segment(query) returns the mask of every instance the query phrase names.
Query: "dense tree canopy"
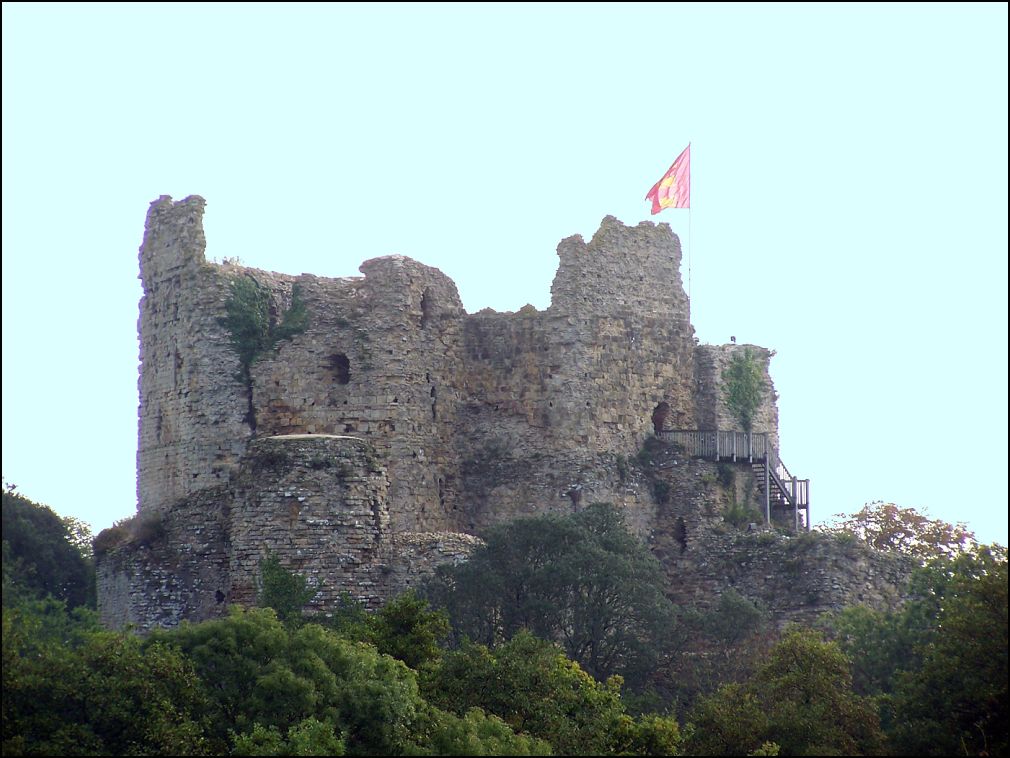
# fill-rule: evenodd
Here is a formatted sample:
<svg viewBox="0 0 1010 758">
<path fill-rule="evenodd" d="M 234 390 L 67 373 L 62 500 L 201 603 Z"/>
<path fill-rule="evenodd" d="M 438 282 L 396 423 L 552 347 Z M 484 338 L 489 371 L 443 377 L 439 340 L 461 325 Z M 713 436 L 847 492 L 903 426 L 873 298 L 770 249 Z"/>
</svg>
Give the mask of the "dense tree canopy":
<svg viewBox="0 0 1010 758">
<path fill-rule="evenodd" d="M 198 715 L 205 705 L 204 692 L 189 662 L 179 653 L 160 645 L 144 646 L 136 636 L 98 631 L 92 619 L 74 621 L 27 603 L 3 609 L 3 755 L 185 755 L 205 753 L 207 748 Z"/>
<path fill-rule="evenodd" d="M 777 639 L 777 632 L 771 624 L 767 612 L 734 590 L 730 589 L 721 593 L 715 606 L 704 611 L 690 610 L 682 613 L 687 640 L 683 652 L 670 658 L 668 664 L 658 671 L 654 679 L 654 696 L 658 695 L 679 713 L 683 713 L 700 697 L 710 694 L 725 684 L 742 681 L 749 677 Z"/>
<path fill-rule="evenodd" d="M 228 618 L 196 625 L 185 625 L 176 630 L 154 634 L 150 641 L 176 648 L 191 660 L 199 677 L 211 687 L 211 707 L 208 713 L 214 737 L 221 742 L 230 734 L 248 734 L 257 724 L 286 734 L 307 717 L 328 723 L 336 736 L 343 733 L 349 754 L 391 754 L 408 740 L 412 724 L 421 705 L 415 677 L 401 662 L 380 654 L 368 645 L 346 641 L 312 623 L 293 630 L 284 627 L 271 609 L 234 610 Z"/>
<path fill-rule="evenodd" d="M 824 642 L 816 632 L 796 628 L 784 636 L 753 676 L 743 683 L 726 685 L 713 695 L 701 700 L 691 712 L 689 719 L 693 726 L 687 753 L 705 755 L 748 755 L 768 742 L 778 745 L 783 755 L 875 755 L 884 745 L 876 709 L 871 700 L 852 692 L 848 660 L 834 643 Z"/>
<path fill-rule="evenodd" d="M 664 597 L 657 565 L 609 506 L 595 505 L 572 517 L 526 519 L 489 531 L 487 545 L 469 564 L 442 571 L 431 589 L 442 609 L 409 592 L 372 614 L 348 598 L 330 617 L 306 617 L 301 609 L 311 594 L 305 580 L 269 558 L 262 564 L 260 609 L 233 608 L 226 618 L 151 634 L 147 639 L 100 630 L 95 612 L 80 604 L 68 611 L 67 580 L 31 558 L 54 555 L 79 568 L 72 555 L 88 560 L 76 525 L 8 491 L 4 503 L 4 576 L 3 639 L 3 754 L 108 755 L 418 755 L 675 754 L 683 749 L 696 754 L 1007 754 L 1007 558 L 1005 548 L 973 546 L 958 533 L 914 514 L 888 511 L 912 532 L 893 531 L 876 546 L 907 551 L 921 559 L 902 606 L 885 612 L 858 607 L 844 610 L 824 625 L 835 641 L 827 643 L 811 630 L 793 629 L 777 642 L 765 611 L 730 589 L 709 610 L 674 610 Z M 666 708 L 693 702 L 683 735 Z M 628 700 L 618 671 L 650 684 Z M 455 634 L 456 649 L 442 647 Z M 870 512 L 854 517 L 871 524 Z"/>
<path fill-rule="evenodd" d="M 130 634 L 99 631 L 91 616 L 74 619 L 49 612 L 61 603 L 50 601 L 46 608 L 26 603 L 4 609 L 3 660 L 3 755 L 342 755 L 493 755 L 540 755 L 552 752 L 549 742 L 515 733 L 502 719 L 472 708 L 460 716 L 437 708 L 420 697 L 415 672 L 368 644 L 347 640 L 315 624 L 282 624 L 271 609 L 233 610 L 227 618 L 156 633 L 144 640 Z"/>
<path fill-rule="evenodd" d="M 936 557 L 916 573 L 911 584 L 912 598 L 900 609 L 886 613 L 858 607 L 847 609 L 830 622 L 841 646 L 852 656 L 855 687 L 861 692 L 880 697 L 883 707 L 882 715 L 894 749 L 909 755 L 955 753 L 1005 755 L 1008 750 L 1008 686 L 1007 560 L 1005 547 L 979 547 L 951 558 Z"/>
<path fill-rule="evenodd" d="M 427 672 L 422 685 L 426 696 L 433 704 L 461 714 L 476 706 L 500 717 L 514 729 L 548 741 L 557 752 L 568 755 L 599 755 L 629 751 L 638 754 L 671 754 L 679 746 L 679 731 L 675 720 L 654 717 L 637 721 L 627 716 L 620 695 L 621 678 L 615 677 L 604 684 L 597 682 L 551 643 L 522 630 L 508 642 L 493 649 L 467 641 L 459 650 L 446 653 L 440 666 Z"/>
<path fill-rule="evenodd" d="M 933 638 L 918 648 L 922 661 L 921 666 L 902 672 L 897 681 L 895 703 L 895 742 L 905 752 L 912 754 L 950 754 L 963 751 L 970 754 L 1007 755 L 1008 745 L 1008 575 L 1005 549 L 981 548 L 973 553 L 963 554 L 943 567 L 934 564 L 929 569 L 943 576 L 942 603 L 936 615 Z M 941 583 L 934 579 L 934 588 Z"/>
<path fill-rule="evenodd" d="M 675 609 L 663 593 L 664 579 L 657 561 L 625 527 L 618 511 L 609 505 L 595 504 L 568 518 L 545 516 L 522 519 L 491 528 L 485 536 L 486 545 L 478 549 L 465 564 L 442 567 L 426 591 L 435 604 L 448 610 L 457 638 L 465 637 L 492 647 L 525 629 L 542 638 L 557 641 L 567 655 L 600 681 L 618 672 L 632 685 L 644 681 L 667 651 L 667 645 L 677 640 L 678 626 Z"/>
<path fill-rule="evenodd" d="M 13 596 L 42 597 L 49 595 L 66 602 L 70 607 L 95 605 L 94 571 L 90 548 L 90 532 L 86 524 L 76 519 L 61 517 L 47 506 L 38 504 L 16 493 L 9 485 L 2 494 L 3 586 L 4 602 L 8 604 Z"/>
</svg>

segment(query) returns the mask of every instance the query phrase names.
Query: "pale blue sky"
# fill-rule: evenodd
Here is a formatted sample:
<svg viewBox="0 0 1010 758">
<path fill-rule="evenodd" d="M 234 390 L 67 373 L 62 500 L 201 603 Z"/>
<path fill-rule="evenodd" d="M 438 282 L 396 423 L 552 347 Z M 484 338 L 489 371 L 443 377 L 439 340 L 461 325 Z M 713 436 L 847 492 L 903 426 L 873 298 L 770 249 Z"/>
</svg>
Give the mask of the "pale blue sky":
<svg viewBox="0 0 1010 758">
<path fill-rule="evenodd" d="M 777 350 L 772 369 L 780 397 L 782 456 L 795 474 L 811 478 L 815 521 L 882 499 L 970 525 L 983 540 L 1007 543 L 1007 4 L 733 5 L 590 4 L 530 5 L 55 5 L 4 3 L 3 29 L 3 477 L 29 496 L 101 529 L 134 512 L 137 391 L 137 253 L 148 203 L 163 194 L 205 196 L 208 257 L 238 256 L 248 265 L 291 273 L 348 276 L 369 257 L 399 252 L 441 269 L 456 281 L 467 310 L 547 307 L 559 240 L 576 232 L 589 239 L 607 213 L 627 223 L 666 221 L 688 245 L 688 210 L 667 210 L 652 218 L 644 196 L 688 142 L 692 142 L 693 183 L 690 237 L 693 322 L 702 342 L 748 341 Z"/>
</svg>

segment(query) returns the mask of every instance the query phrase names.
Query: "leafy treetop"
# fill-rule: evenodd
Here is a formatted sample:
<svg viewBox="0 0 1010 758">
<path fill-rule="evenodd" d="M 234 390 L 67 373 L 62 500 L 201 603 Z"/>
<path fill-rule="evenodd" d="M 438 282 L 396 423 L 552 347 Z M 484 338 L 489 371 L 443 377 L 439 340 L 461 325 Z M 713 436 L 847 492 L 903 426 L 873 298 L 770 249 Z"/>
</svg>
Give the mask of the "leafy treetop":
<svg viewBox="0 0 1010 758">
<path fill-rule="evenodd" d="M 937 557 L 952 557 L 972 549 L 977 545 L 974 533 L 963 523 L 951 524 L 939 519 L 932 519 L 913 508 L 902 508 L 894 504 L 877 501 L 867 504 L 858 512 L 843 518 L 843 514 L 838 514 L 834 523 L 821 527 L 823 532 L 851 534 L 876 549 L 895 551 L 912 557 L 924 562 Z"/>
<path fill-rule="evenodd" d="M 624 525 L 619 511 L 609 504 L 594 504 L 569 517 L 545 516 L 521 519 L 488 529 L 485 543 L 462 565 L 441 567 L 426 589 L 435 606 L 447 609 L 457 638 L 465 637 L 492 646 L 509 639 L 524 628 L 542 638 L 558 642 L 566 654 L 591 675 L 601 680 L 620 673 L 633 688 L 648 678 L 678 635 L 679 625 L 675 608 L 663 593 L 665 581 L 657 561 Z"/>
<path fill-rule="evenodd" d="M 3 573 L 3 594 L 5 603 L 17 596 L 44 598 L 47 594 L 65 602 L 72 608 L 78 606 L 95 607 L 95 587 L 90 528 L 78 519 L 61 517 L 47 506 L 36 503 L 15 492 L 14 485 L 7 485 L 2 495 Z"/>
</svg>

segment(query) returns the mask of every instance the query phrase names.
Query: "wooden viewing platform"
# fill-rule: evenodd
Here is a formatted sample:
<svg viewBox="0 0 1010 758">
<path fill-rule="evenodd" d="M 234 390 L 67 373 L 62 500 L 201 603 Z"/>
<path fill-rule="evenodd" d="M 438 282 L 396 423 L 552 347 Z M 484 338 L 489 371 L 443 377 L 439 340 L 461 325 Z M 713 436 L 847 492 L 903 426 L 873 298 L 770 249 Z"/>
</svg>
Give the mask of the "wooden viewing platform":
<svg viewBox="0 0 1010 758">
<path fill-rule="evenodd" d="M 732 431 L 669 430 L 656 433 L 657 438 L 681 447 L 687 455 L 719 461 L 746 462 L 751 464 L 764 495 L 766 523 L 771 523 L 771 508 L 791 509 L 794 517 L 794 528 L 799 531 L 801 524 L 800 511 L 804 511 L 803 524 L 808 532 L 811 528 L 810 511 L 810 480 L 797 478 L 791 474 L 779 456 L 767 433 L 751 433 Z"/>
</svg>

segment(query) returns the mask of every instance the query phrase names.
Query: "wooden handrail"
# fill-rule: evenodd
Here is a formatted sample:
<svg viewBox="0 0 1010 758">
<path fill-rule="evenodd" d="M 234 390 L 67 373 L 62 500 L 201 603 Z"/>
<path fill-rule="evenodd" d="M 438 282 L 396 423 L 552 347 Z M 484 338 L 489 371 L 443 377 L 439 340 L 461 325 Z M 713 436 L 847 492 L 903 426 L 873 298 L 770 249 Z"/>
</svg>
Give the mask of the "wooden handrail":
<svg viewBox="0 0 1010 758">
<path fill-rule="evenodd" d="M 782 461 L 767 432 L 753 433 L 718 430 L 665 430 L 656 434 L 657 438 L 679 445 L 691 456 L 721 460 L 763 462 L 768 471 L 770 480 L 793 508 L 807 510 L 809 517 L 809 480 L 801 480 L 794 477 Z"/>
</svg>

